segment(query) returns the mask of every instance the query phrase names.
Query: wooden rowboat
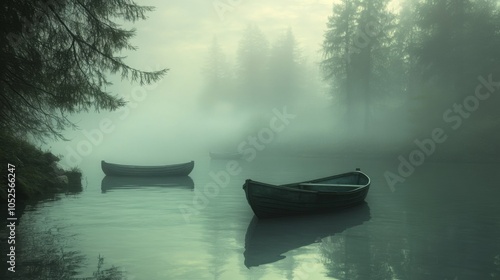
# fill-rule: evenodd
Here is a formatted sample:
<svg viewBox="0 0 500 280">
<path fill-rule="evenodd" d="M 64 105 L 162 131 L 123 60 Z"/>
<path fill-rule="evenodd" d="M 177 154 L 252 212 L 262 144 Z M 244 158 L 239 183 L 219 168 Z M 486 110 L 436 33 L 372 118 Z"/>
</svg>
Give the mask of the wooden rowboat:
<svg viewBox="0 0 500 280">
<path fill-rule="evenodd" d="M 308 181 L 282 185 L 274 185 L 255 181 L 247 179 L 243 187 L 245 191 L 247 200 L 253 211 L 258 218 L 267 218 L 284 216 L 326 212 L 359 204 L 364 201 L 369 189 L 370 183 L 370 178 L 358 169 L 356 171 Z"/>
<path fill-rule="evenodd" d="M 229 152 L 224 153 L 220 152 L 209 152 L 210 158 L 216 160 L 235 160 L 240 159 L 242 158 L 242 154 L 236 152 L 232 153 L 227 153 Z"/>
<path fill-rule="evenodd" d="M 101 166 L 104 173 L 108 176 L 133 176 L 140 177 L 163 176 L 186 176 L 193 170 L 194 166 L 194 160 L 186 163 L 168 165 L 152 166 L 145 166 L 127 165 L 108 163 L 104 161 L 101 161 Z"/>
</svg>

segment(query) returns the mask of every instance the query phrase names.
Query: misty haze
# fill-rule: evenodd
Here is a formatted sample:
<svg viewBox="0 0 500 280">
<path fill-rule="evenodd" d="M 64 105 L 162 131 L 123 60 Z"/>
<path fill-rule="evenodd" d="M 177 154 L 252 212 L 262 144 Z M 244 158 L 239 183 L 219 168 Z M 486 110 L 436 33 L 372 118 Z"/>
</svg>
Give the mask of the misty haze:
<svg viewBox="0 0 500 280">
<path fill-rule="evenodd" d="M 98 1 L 24 1 L 7 1 L 3 8 L 1 52 L 0 108 L 2 176 L 7 179 L 1 189 L 3 218 L 9 226 L 1 230 L 5 279 L 457 279 L 500 279 L 500 218 L 499 190 L 500 148 L 500 2 L 496 0 L 346 0 L 263 1 L 259 0 L 161 1 L 157 0 L 104 2 Z"/>
</svg>

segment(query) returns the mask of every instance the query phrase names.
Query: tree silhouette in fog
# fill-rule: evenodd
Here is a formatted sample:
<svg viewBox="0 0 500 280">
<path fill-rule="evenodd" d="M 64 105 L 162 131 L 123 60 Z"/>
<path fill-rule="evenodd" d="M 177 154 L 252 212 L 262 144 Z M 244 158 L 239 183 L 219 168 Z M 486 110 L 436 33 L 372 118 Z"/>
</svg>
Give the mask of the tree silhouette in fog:
<svg viewBox="0 0 500 280">
<path fill-rule="evenodd" d="M 335 102 L 345 111 L 345 119 L 350 125 L 350 134 L 360 136 L 361 127 L 371 127 L 378 122 L 379 126 L 404 125 L 403 129 L 409 129 L 412 137 L 429 131 L 445 121 L 457 127 L 463 123 L 457 118 L 468 119 L 471 112 L 461 113 L 454 111 L 446 118 L 442 115 L 450 108 L 455 111 L 455 105 L 463 107 L 465 98 L 470 97 L 468 107 L 474 108 L 474 120 L 469 120 L 472 124 L 463 133 L 470 135 L 487 134 L 491 137 L 490 131 L 500 126 L 497 109 L 500 99 L 491 97 L 487 102 L 471 101 L 478 86 L 483 84 L 482 93 L 486 95 L 500 78 L 500 13 L 498 1 L 490 0 L 409 0 L 399 1 L 399 9 L 390 12 L 387 0 L 365 1 L 355 1 L 345 0 L 333 5 L 333 12 L 327 23 L 323 44 L 323 57 L 321 68 Z M 394 123 L 394 115 L 400 116 L 400 123 Z M 485 84 L 484 80 L 489 81 L 489 86 Z"/>
<path fill-rule="evenodd" d="M 216 39 L 212 40 L 205 66 L 202 70 L 205 77 L 205 86 L 202 93 L 201 104 L 203 110 L 211 110 L 220 106 L 227 105 L 235 111 L 256 112 L 253 110 L 266 111 L 271 108 L 283 106 L 290 106 L 297 102 L 297 98 L 305 96 L 306 91 L 312 91 L 307 86 L 312 84 L 309 80 L 311 74 L 308 75 L 306 65 L 300 51 L 298 43 L 291 28 L 287 29 L 270 44 L 263 32 L 255 25 L 248 25 L 242 33 L 236 55 L 236 62 L 234 67 L 230 64 Z"/>
<path fill-rule="evenodd" d="M 91 110 L 114 110 L 125 104 L 124 100 L 108 92 L 106 87 L 110 85 L 108 75 L 117 73 L 123 78 L 138 82 L 142 85 L 157 81 L 166 73 L 167 69 L 151 72 L 140 71 L 127 65 L 119 55 L 121 51 L 136 49 L 129 42 L 136 32 L 122 28 L 116 21 L 127 21 L 132 22 L 146 18 L 145 13 L 152 10 L 152 7 L 136 5 L 132 0 L 100 1 L 84 1 L 50 0 L 20 1 L 8 0 L 1 6 L 0 35 L 0 124 L 2 130 L 15 135 L 31 135 L 39 138 L 50 137 L 63 138 L 60 130 L 73 125 L 66 117 L 68 113 Z"/>
<path fill-rule="evenodd" d="M 248 25 L 244 32 L 237 51 L 236 75 L 238 80 L 238 91 L 241 96 L 240 101 L 246 106 L 256 106 L 263 103 L 266 93 L 266 89 L 265 85 L 269 53 L 269 44 L 267 39 L 260 29 L 255 25 Z"/>
<path fill-rule="evenodd" d="M 205 111 L 209 111 L 222 104 L 234 104 L 236 97 L 233 84 L 234 84 L 234 76 L 230 64 L 215 36 L 209 49 L 206 64 L 202 70 L 202 73 L 205 79 L 205 87 L 202 93 L 202 97 L 200 101 L 201 110 Z"/>
<path fill-rule="evenodd" d="M 434 1 L 428 0 L 417 3 L 416 8 L 416 23 L 419 41 L 413 42 L 412 54 L 416 59 L 416 67 L 423 70 L 413 74 L 419 75 L 415 78 L 421 82 L 420 91 L 415 93 L 422 101 L 420 114 L 416 112 L 416 118 L 422 119 L 431 118 L 442 119 L 443 108 L 451 106 L 455 102 L 459 102 L 468 95 L 473 95 L 476 87 L 479 83 L 478 76 L 486 77 L 491 74 L 497 81 L 500 74 L 498 66 L 500 62 L 500 16 L 497 1 L 483 0 Z M 491 115 L 492 110 L 482 110 L 477 115 Z M 482 119 L 477 117 L 478 122 Z"/>
<path fill-rule="evenodd" d="M 387 67 L 387 55 L 390 38 L 388 30 L 393 17 L 387 11 L 388 0 L 364 1 L 353 1 L 345 0 L 333 5 L 333 13 L 327 23 L 327 29 L 324 35 L 323 48 L 323 54 L 324 58 L 321 64 L 325 79 L 331 84 L 331 93 L 345 105 L 346 119 L 357 133 L 367 128 L 370 117 L 370 107 L 377 97 L 376 93 L 385 91 L 379 88 L 375 91 L 383 79 L 382 75 Z"/>
<path fill-rule="evenodd" d="M 269 92 L 269 103 L 275 106 L 284 104 L 289 105 L 295 100 L 302 89 L 302 82 L 303 82 L 301 70 L 301 62 L 300 51 L 296 40 L 290 27 L 288 28 L 284 34 L 275 42 L 270 51 L 268 74 L 269 82 L 267 80 Z"/>
</svg>

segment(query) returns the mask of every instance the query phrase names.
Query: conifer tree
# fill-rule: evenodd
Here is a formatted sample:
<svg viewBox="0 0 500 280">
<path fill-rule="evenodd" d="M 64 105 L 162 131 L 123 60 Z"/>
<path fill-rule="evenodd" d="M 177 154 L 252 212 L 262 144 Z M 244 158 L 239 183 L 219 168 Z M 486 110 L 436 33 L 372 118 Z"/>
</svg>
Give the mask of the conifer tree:
<svg viewBox="0 0 500 280">
<path fill-rule="evenodd" d="M 135 30 L 124 29 L 117 21 L 134 21 L 146 19 L 146 13 L 153 10 L 153 7 L 136 5 L 132 0 L 6 0 L 0 7 L 0 84 L 0 129 L 7 133 L 22 136 L 31 135 L 40 139 L 47 137 L 63 138 L 62 129 L 75 125 L 67 119 L 67 115 L 76 112 L 94 110 L 114 110 L 125 104 L 123 99 L 107 91 L 110 74 L 118 74 L 124 79 L 129 79 L 142 85 L 157 81 L 166 73 L 167 69 L 151 72 L 141 71 L 126 64 L 123 57 L 119 56 L 121 51 L 137 49 L 128 42 L 135 35 Z"/>
</svg>

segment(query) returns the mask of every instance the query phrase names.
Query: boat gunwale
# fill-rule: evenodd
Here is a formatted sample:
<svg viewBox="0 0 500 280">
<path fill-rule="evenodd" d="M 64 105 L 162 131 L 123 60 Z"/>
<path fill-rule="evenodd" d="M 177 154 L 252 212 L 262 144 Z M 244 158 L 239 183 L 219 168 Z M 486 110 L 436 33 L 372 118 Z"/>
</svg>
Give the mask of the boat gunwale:
<svg viewBox="0 0 500 280">
<path fill-rule="evenodd" d="M 111 167 L 116 167 L 130 169 L 154 169 L 173 168 L 178 167 L 183 168 L 188 166 L 194 164 L 193 160 L 188 162 L 166 165 L 158 165 L 154 166 L 148 165 L 129 165 L 112 163 L 102 160 L 101 163 Z"/>
<path fill-rule="evenodd" d="M 249 183 L 260 185 L 277 189 L 296 192 L 306 193 L 327 194 L 348 194 L 361 191 L 370 186 L 371 180 L 369 176 L 364 173 L 360 171 L 353 171 L 335 175 L 306 181 L 286 184 L 277 185 L 273 184 L 266 183 L 249 179 L 245 180 L 245 183 L 243 187 L 246 191 L 247 185 Z M 300 186 L 300 184 L 308 183 L 312 183 L 325 180 L 348 176 L 353 174 L 362 175 L 368 180 L 366 184 L 360 184 L 359 187 L 346 191 L 325 191 L 309 190 L 292 187 L 290 186 Z M 337 186 L 342 187 L 341 184 L 324 184 L 325 186 L 328 185 L 335 187 Z"/>
</svg>

